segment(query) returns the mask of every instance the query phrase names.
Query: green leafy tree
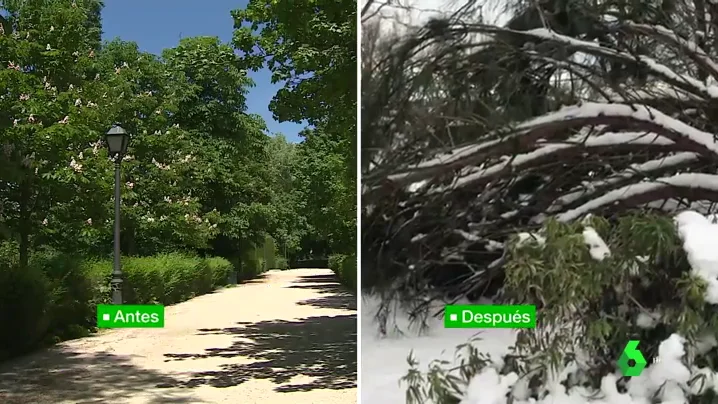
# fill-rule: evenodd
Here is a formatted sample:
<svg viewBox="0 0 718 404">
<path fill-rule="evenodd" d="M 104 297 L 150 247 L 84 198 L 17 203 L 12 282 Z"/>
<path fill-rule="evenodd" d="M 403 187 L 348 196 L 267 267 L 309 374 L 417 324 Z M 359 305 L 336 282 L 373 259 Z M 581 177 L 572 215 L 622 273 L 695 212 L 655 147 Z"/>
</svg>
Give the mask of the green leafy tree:
<svg viewBox="0 0 718 404">
<path fill-rule="evenodd" d="M 283 255 L 293 255 L 298 252 L 302 240 L 308 233 L 308 227 L 306 215 L 306 200 L 302 191 L 303 184 L 297 171 L 300 163 L 299 146 L 288 142 L 282 134 L 276 134 L 270 141 L 268 150 L 271 159 L 269 165 L 273 195 L 273 200 L 272 204 L 276 213 L 272 234 L 277 241 L 278 247 Z"/>
<path fill-rule="evenodd" d="M 139 52 L 136 45 L 116 41 L 99 48 L 96 2 L 5 2 L 7 14 L 0 39 L 8 69 L 0 70 L 0 80 L 8 91 L 2 96 L 3 116 L 0 137 L 4 152 L 2 181 L 3 221 L 10 237 L 19 239 L 21 264 L 26 265 L 31 244 L 50 244 L 70 252 L 89 248 L 98 253 L 107 252 L 111 235 L 113 166 L 101 144 L 103 133 L 115 122 L 119 122 L 134 136 L 124 163 L 123 239 L 125 252 L 148 253 L 170 249 L 203 247 L 216 231 L 217 213 L 203 211 L 192 191 L 203 179 L 196 174 L 204 169 L 193 156 L 193 146 L 186 131 L 170 119 L 178 113 L 179 103 L 192 89 L 183 73 L 169 69 L 154 56 Z"/>
<path fill-rule="evenodd" d="M 80 145 L 86 145 L 94 137 L 87 126 L 97 126 L 99 114 L 82 101 L 84 73 L 99 45 L 99 1 L 79 1 L 71 3 L 60 1 L 43 1 L 27 2 L 10 0 L 2 3 L 3 16 L 0 22 L 0 58 L 5 66 L 0 71 L 0 85 L 5 89 L 0 98 L 0 140 L 3 156 L 0 166 L 1 195 L 2 207 L 0 217 L 8 236 L 16 238 L 20 245 L 20 264 L 27 265 L 32 236 L 44 222 L 43 213 L 49 207 L 62 202 L 66 204 L 62 215 L 73 215 L 94 205 L 103 187 L 102 183 L 86 184 L 81 205 L 71 204 L 78 196 L 77 190 L 66 186 L 73 169 L 67 169 Z"/>
<path fill-rule="evenodd" d="M 211 37 L 188 38 L 159 56 L 140 51 L 136 43 L 119 40 L 101 43 L 101 0 L 0 0 L 0 151 L 0 284 L 4 291 L 0 317 L 19 332 L 0 334 L 6 349 L 0 349 L 0 360 L 43 342 L 85 336 L 94 322 L 95 304 L 106 300 L 110 263 L 100 258 L 111 253 L 114 222 L 114 162 L 103 143 L 106 131 L 117 122 L 131 134 L 132 140 L 122 162 L 122 255 L 138 256 L 137 265 L 125 264 L 129 300 L 170 303 L 183 300 L 224 283 L 233 265 L 247 279 L 266 266 L 275 267 L 273 237 L 286 248 L 296 251 L 307 234 L 304 183 L 299 180 L 297 147 L 280 137 L 271 138 L 261 117 L 247 113 L 246 96 L 252 81 L 247 77 L 247 63 L 237 56 L 233 47 Z M 193 258 L 183 253 L 223 255 L 232 260 Z M 165 252 L 183 252 L 150 259 L 146 257 Z"/>
<path fill-rule="evenodd" d="M 303 173 L 302 186 L 307 211 L 306 215 L 314 237 L 330 241 L 334 248 L 353 249 L 355 236 L 347 236 L 347 229 L 356 223 L 356 100 L 357 94 L 356 1 L 282 3 L 260 0 L 252 0 L 245 9 L 232 11 L 235 22 L 234 45 L 244 53 L 243 61 L 249 69 L 270 68 L 273 82 L 284 85 L 273 98 L 269 108 L 279 121 L 308 122 L 320 130 L 304 132 L 312 137 L 327 136 L 326 140 L 305 139 L 306 145 L 301 146 L 298 171 Z"/>
<path fill-rule="evenodd" d="M 302 134 L 306 139 L 298 147 L 297 175 L 304 201 L 305 213 L 311 227 L 310 232 L 315 240 L 323 240 L 330 246 L 333 252 L 340 253 L 350 253 L 355 249 L 356 217 L 356 201 L 354 197 L 355 193 L 353 189 L 347 188 L 352 185 L 344 181 L 342 168 L 347 164 L 347 157 L 340 152 L 342 145 L 341 140 L 334 139 L 329 135 L 319 130 L 305 130 Z"/>
<path fill-rule="evenodd" d="M 269 107 L 280 121 L 308 122 L 313 125 L 327 124 L 331 128 L 351 135 L 356 125 L 356 89 L 357 85 L 356 62 L 356 1 L 309 1 L 286 3 L 261 0 L 251 0 L 244 10 L 232 11 L 236 28 L 233 40 L 236 47 L 245 53 L 243 61 L 253 70 L 265 66 L 271 69 L 273 82 L 284 83 L 284 87 L 276 94 Z"/>
<path fill-rule="evenodd" d="M 202 205 L 197 192 L 202 185 L 207 166 L 197 156 L 197 149 L 191 138 L 191 133 L 172 119 L 179 114 L 181 100 L 191 92 L 191 87 L 183 72 L 171 69 L 154 56 L 140 51 L 134 43 L 116 42 L 106 44 L 100 55 L 97 66 L 100 79 L 104 78 L 109 87 L 107 94 L 103 94 L 103 100 L 113 100 L 112 104 L 102 108 L 107 111 L 133 135 L 132 142 L 123 163 L 125 192 L 123 209 L 126 251 L 132 254 L 140 252 L 147 254 L 159 251 L 174 250 L 180 247 L 203 248 L 216 232 L 218 213 L 202 211 Z"/>
<path fill-rule="evenodd" d="M 219 239 L 215 240 L 215 248 L 224 244 L 225 254 L 234 254 L 242 248 L 242 243 L 256 244 L 263 241 L 275 214 L 271 206 L 271 194 L 267 163 L 268 159 L 267 148 L 269 138 L 265 133 L 266 126 L 261 117 L 246 113 L 246 96 L 248 88 L 254 84 L 242 68 L 233 48 L 220 42 L 215 36 L 183 39 L 177 47 L 163 52 L 163 59 L 169 68 L 184 75 L 189 87 L 178 105 L 178 112 L 171 121 L 188 131 L 188 140 L 197 155 L 197 164 L 204 169 L 195 173 L 198 180 L 193 191 L 198 196 L 205 211 L 216 210 L 221 214 Z"/>
</svg>

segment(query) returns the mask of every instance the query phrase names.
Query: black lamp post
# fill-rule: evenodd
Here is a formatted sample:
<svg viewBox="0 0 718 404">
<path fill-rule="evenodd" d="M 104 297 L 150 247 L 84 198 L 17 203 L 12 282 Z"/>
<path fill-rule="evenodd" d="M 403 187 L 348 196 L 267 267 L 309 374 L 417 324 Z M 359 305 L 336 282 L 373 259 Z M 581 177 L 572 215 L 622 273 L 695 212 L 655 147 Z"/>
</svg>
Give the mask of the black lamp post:
<svg viewBox="0 0 718 404">
<path fill-rule="evenodd" d="M 123 304 L 122 289 L 122 274 L 120 260 L 120 207 L 121 197 L 120 193 L 121 171 L 121 163 L 126 152 L 130 140 L 130 136 L 122 127 L 115 125 L 107 132 L 105 136 L 109 154 L 115 158 L 115 177 L 114 200 L 115 204 L 114 208 L 115 212 L 114 235 L 114 264 L 111 283 L 112 297 L 113 304 Z"/>
</svg>

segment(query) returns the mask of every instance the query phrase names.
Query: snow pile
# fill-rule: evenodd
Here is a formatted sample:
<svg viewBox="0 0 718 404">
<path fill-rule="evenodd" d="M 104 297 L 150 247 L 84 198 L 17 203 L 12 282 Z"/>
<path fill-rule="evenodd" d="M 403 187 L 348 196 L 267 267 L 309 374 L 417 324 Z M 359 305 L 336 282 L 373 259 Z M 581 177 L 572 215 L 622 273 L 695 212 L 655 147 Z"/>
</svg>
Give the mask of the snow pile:
<svg viewBox="0 0 718 404">
<path fill-rule="evenodd" d="M 656 363 L 652 364 L 639 376 L 631 378 L 628 384 L 628 392 L 632 397 L 643 399 L 645 403 L 650 402 L 650 398 L 655 395 L 663 403 L 684 403 L 689 381 L 691 377 L 691 371 L 681 362 L 685 352 L 684 348 L 685 340 L 678 334 L 674 334 L 660 344 Z"/>
<path fill-rule="evenodd" d="M 596 231 L 592 226 L 586 226 L 583 232 L 583 236 L 585 241 L 589 249 L 589 252 L 592 258 L 598 261 L 602 261 L 611 255 L 610 250 L 605 242 Z"/>
<path fill-rule="evenodd" d="M 522 232 L 518 234 L 517 246 L 523 245 L 534 242 L 540 245 L 544 245 L 546 241 L 545 237 L 537 233 Z"/>
<path fill-rule="evenodd" d="M 718 304 L 718 224 L 714 224 L 710 219 L 694 211 L 686 211 L 676 215 L 675 220 L 679 234 L 683 242 L 683 248 L 686 253 L 694 274 L 705 280 L 708 285 L 705 296 L 706 301 L 712 304 Z"/>
<path fill-rule="evenodd" d="M 660 314 L 656 311 L 651 311 L 649 312 L 642 312 L 638 314 L 636 321 L 636 325 L 641 328 L 646 329 L 651 329 L 655 327 L 658 323 L 660 319 Z"/>
<path fill-rule="evenodd" d="M 466 396 L 459 404 L 502 404 L 506 403 L 506 397 L 510 389 L 519 378 L 517 374 L 513 372 L 507 375 L 499 375 L 497 371 L 492 367 L 484 369 L 476 376 L 471 380 L 468 386 Z M 486 388 L 491 385 L 493 388 Z"/>
</svg>

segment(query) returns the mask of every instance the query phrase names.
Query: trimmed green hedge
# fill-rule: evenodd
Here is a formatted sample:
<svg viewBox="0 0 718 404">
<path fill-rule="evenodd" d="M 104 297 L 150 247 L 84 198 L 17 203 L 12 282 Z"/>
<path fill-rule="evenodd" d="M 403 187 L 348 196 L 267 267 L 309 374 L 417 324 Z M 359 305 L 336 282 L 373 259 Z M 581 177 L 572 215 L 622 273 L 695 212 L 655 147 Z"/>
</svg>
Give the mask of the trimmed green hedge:
<svg viewBox="0 0 718 404">
<path fill-rule="evenodd" d="M 123 296 L 126 304 L 160 304 L 169 305 L 190 299 L 198 295 L 206 294 L 218 287 L 226 285 L 233 266 L 228 260 L 217 257 L 205 259 L 194 256 L 177 253 L 172 253 L 148 257 L 122 257 L 122 270 L 124 275 Z M 95 274 L 112 274 L 112 260 L 87 261 L 84 265 L 91 267 L 89 272 Z"/>
<path fill-rule="evenodd" d="M 266 260 L 265 265 L 265 269 L 272 269 L 277 268 L 276 246 L 273 238 L 267 235 L 263 248 L 263 252 L 262 250 L 263 255 Z"/>
<path fill-rule="evenodd" d="M 9 265 L 5 262 L 0 262 L 0 321 L 3 325 L 0 329 L 0 360 L 27 352 L 31 348 L 39 344 L 49 328 L 50 318 L 47 311 L 53 304 L 52 283 L 39 269 L 31 267 L 21 271 L 17 265 Z"/>
<path fill-rule="evenodd" d="M 339 276 L 341 282 L 351 291 L 356 292 L 357 290 L 357 258 L 355 254 L 350 256 L 346 257 L 343 261 Z"/>
<path fill-rule="evenodd" d="M 255 278 L 266 270 L 263 255 L 263 250 L 254 246 L 247 246 L 247 248 L 243 249 L 240 256 L 232 258 L 231 261 L 237 271 L 237 281 L 239 282 Z"/>
<path fill-rule="evenodd" d="M 285 270 L 289 269 L 289 263 L 287 259 L 283 257 L 276 257 L 275 260 L 275 267 L 273 268 L 270 267 L 270 269 L 276 269 Z"/>
<path fill-rule="evenodd" d="M 230 274 L 234 269 L 234 267 L 231 262 L 224 258 L 220 257 L 211 257 L 209 258 L 205 258 L 205 263 L 207 264 L 212 275 L 212 284 L 216 287 L 226 285 L 228 282 Z"/>
<path fill-rule="evenodd" d="M 341 254 L 334 254 L 328 258 L 328 267 L 338 276 L 340 283 L 355 293 L 357 288 L 357 259 L 355 255 L 348 256 Z"/>
<path fill-rule="evenodd" d="M 96 320 L 96 304 L 109 303 L 111 298 L 109 286 L 113 264 L 111 259 L 82 261 L 72 256 L 52 251 L 35 252 L 31 257 L 28 268 L 20 269 L 14 257 L 5 255 L 0 247 L 0 325 L 0 360 L 23 354 L 40 346 L 52 344 L 64 340 L 86 336 L 95 330 Z M 177 303 L 208 292 L 227 284 L 229 275 L 234 269 L 233 264 L 223 258 L 199 258 L 194 256 L 175 253 L 148 257 L 126 257 L 122 259 L 124 279 L 124 297 L 127 304 L 170 304 Z"/>
<path fill-rule="evenodd" d="M 349 256 L 342 254 L 333 254 L 335 255 L 331 255 L 328 259 L 328 266 L 338 277 L 342 267 L 343 261 Z"/>
</svg>

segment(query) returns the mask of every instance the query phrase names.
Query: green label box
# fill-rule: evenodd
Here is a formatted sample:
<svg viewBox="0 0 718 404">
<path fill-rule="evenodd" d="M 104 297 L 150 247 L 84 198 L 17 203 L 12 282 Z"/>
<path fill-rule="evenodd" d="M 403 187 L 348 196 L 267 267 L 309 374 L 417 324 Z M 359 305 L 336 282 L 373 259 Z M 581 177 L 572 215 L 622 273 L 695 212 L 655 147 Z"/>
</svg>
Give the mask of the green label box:
<svg viewBox="0 0 718 404">
<path fill-rule="evenodd" d="M 164 305 L 97 305 L 97 324 L 98 328 L 163 328 L 165 323 L 164 314 Z"/>
<path fill-rule="evenodd" d="M 444 324 L 446 328 L 536 328 L 536 307 L 532 305 L 446 305 L 444 315 Z"/>
</svg>

